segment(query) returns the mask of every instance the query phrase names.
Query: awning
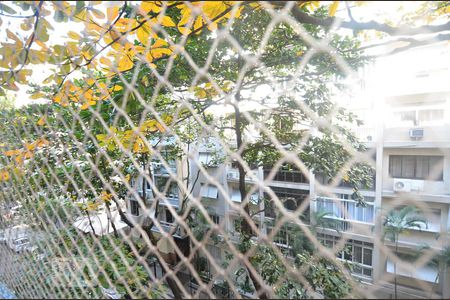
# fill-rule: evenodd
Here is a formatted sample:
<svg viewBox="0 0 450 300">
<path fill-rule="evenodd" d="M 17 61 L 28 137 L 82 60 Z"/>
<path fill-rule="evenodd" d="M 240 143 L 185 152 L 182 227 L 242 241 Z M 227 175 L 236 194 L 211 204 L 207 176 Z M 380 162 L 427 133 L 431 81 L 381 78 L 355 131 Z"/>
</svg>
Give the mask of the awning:
<svg viewBox="0 0 450 300">
<path fill-rule="evenodd" d="M 116 229 L 119 230 L 128 227 L 128 225 L 120 220 L 120 216 L 118 211 L 112 211 L 111 214 L 112 218 L 112 222 L 109 220 L 106 212 L 98 213 L 94 213 L 88 217 L 87 216 L 78 218 L 73 224 L 74 227 L 86 233 L 93 232 L 90 224 L 89 219 L 91 220 L 92 226 L 97 236 L 101 236 L 109 234 L 114 231 L 113 227 L 111 223 L 115 225 Z"/>
</svg>

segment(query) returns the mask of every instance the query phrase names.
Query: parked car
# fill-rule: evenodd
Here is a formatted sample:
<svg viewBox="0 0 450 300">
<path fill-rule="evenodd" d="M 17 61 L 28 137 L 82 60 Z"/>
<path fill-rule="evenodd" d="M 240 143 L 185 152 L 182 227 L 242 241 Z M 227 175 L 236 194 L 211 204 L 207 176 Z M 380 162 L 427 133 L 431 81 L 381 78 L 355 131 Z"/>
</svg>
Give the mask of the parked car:
<svg viewBox="0 0 450 300">
<path fill-rule="evenodd" d="M 24 236 L 25 237 L 20 237 L 16 239 L 12 240 L 10 240 L 9 245 L 10 248 L 17 253 L 18 253 L 22 252 L 26 250 L 26 248 L 30 246 L 30 242 L 28 237 Z"/>
</svg>

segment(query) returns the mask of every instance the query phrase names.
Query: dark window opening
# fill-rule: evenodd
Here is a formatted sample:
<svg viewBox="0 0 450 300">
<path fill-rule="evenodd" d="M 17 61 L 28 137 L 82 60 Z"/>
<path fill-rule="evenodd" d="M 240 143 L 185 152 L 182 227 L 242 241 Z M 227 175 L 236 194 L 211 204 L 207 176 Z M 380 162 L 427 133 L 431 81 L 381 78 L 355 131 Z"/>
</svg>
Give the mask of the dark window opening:
<svg viewBox="0 0 450 300">
<path fill-rule="evenodd" d="M 134 200 L 130 200 L 130 210 L 132 215 L 139 216 L 139 204 L 138 202 Z"/>
<path fill-rule="evenodd" d="M 419 179 L 426 180 L 443 181 L 443 156 L 427 156 L 405 155 L 389 155 L 389 173 L 391 177 L 398 178 Z"/>
</svg>

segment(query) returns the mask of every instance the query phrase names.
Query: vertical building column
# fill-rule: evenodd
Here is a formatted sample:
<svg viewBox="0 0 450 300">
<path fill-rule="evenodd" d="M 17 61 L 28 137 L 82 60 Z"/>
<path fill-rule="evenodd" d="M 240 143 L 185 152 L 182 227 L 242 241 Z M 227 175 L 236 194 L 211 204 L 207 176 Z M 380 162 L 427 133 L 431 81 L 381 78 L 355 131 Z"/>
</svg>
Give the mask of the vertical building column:
<svg viewBox="0 0 450 300">
<path fill-rule="evenodd" d="M 375 209 L 374 228 L 374 240 L 373 259 L 372 263 L 373 269 L 373 282 L 374 284 L 378 283 L 384 271 L 385 266 L 383 257 L 379 248 L 383 246 L 382 233 L 383 235 L 382 221 L 383 223 L 382 214 L 382 201 L 383 179 L 383 167 L 384 145 L 384 126 L 382 118 L 377 121 L 376 128 L 376 153 L 375 170 L 376 174 L 375 179 L 375 201 L 374 205 Z M 380 104 L 375 104 L 375 110 L 377 113 L 381 112 Z"/>
<path fill-rule="evenodd" d="M 267 233 L 267 227 L 265 223 L 265 204 L 263 199 L 264 195 L 263 185 L 261 184 L 258 189 L 260 202 L 259 208 L 261 212 L 260 215 L 260 230 L 262 234 L 266 235 Z M 259 166 L 258 171 L 258 181 L 263 184 L 264 178 L 264 171 L 262 166 Z"/>
<path fill-rule="evenodd" d="M 309 194 L 310 198 L 309 202 L 310 210 L 310 223 L 315 223 L 315 220 L 313 220 L 314 212 L 316 212 L 316 201 L 314 201 L 316 198 L 317 197 L 315 189 L 315 175 L 313 171 L 311 169 L 309 172 L 309 189 L 310 193 Z"/>
<path fill-rule="evenodd" d="M 442 299 L 450 299 L 450 267 L 445 266 L 440 266 L 442 270 L 439 276 L 439 287 L 442 292 Z M 441 212 L 441 224 L 440 229 L 441 233 L 445 233 L 449 231 L 450 227 L 450 208 L 447 204 L 445 208 Z M 440 236 L 444 238 L 443 239 L 440 245 L 443 249 L 450 244 L 450 237 L 444 234 Z"/>
<path fill-rule="evenodd" d="M 230 210 L 230 206 L 228 201 L 224 200 L 224 220 L 225 218 L 224 226 L 224 230 L 228 233 L 234 230 L 233 225 L 230 220 L 230 213 L 229 215 Z M 224 165 L 222 168 L 222 185 L 227 193 L 228 198 L 231 200 L 231 194 L 229 188 L 227 175 L 229 170 L 229 165 Z"/>
</svg>

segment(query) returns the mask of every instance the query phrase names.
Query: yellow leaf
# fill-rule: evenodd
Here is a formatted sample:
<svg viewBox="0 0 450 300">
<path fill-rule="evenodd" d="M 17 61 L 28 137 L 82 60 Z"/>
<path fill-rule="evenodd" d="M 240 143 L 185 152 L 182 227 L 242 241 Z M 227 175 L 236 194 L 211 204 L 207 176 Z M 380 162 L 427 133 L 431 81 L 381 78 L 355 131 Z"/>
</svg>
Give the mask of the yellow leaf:
<svg viewBox="0 0 450 300">
<path fill-rule="evenodd" d="M 49 141 L 45 139 L 41 139 L 37 141 L 36 145 L 38 148 L 43 147 L 47 145 L 49 145 Z"/>
<path fill-rule="evenodd" d="M 15 45 L 19 48 L 23 46 L 23 44 L 21 40 L 12 32 L 8 29 L 6 29 L 7 37 L 15 41 L 17 45 Z"/>
<path fill-rule="evenodd" d="M 123 89 L 123 87 L 118 85 L 115 85 L 112 89 L 112 91 L 119 91 Z"/>
<path fill-rule="evenodd" d="M 140 6 L 141 9 L 148 13 L 149 12 L 159 13 L 161 11 L 161 7 L 157 5 L 155 1 L 143 1 Z"/>
<path fill-rule="evenodd" d="M 159 58 L 167 54 L 168 55 L 169 55 L 173 52 L 170 49 L 166 48 L 157 48 L 159 49 L 151 50 L 151 54 L 153 57 L 154 58 Z"/>
<path fill-rule="evenodd" d="M 168 46 L 168 42 L 162 39 L 157 39 L 153 45 L 152 44 L 152 48 L 159 48 L 164 46 Z"/>
<path fill-rule="evenodd" d="M 45 79 L 44 78 L 43 84 L 47 84 L 51 82 L 54 78 L 54 75 L 53 74 L 51 75 Z"/>
<path fill-rule="evenodd" d="M 128 70 L 132 68 L 133 68 L 134 65 L 130 58 L 126 55 L 123 55 L 120 59 L 118 63 L 118 71 L 123 72 Z"/>
<path fill-rule="evenodd" d="M 67 34 L 69 37 L 75 40 L 80 40 L 82 37 L 77 33 L 73 31 L 69 31 Z"/>
<path fill-rule="evenodd" d="M 145 46 L 147 45 L 149 40 L 150 34 L 150 28 L 148 24 L 146 23 L 136 31 L 136 35 L 139 41 Z"/>
<path fill-rule="evenodd" d="M 28 20 L 25 20 L 20 26 L 22 30 L 27 31 L 31 29 L 32 27 L 32 26 Z"/>
<path fill-rule="evenodd" d="M 196 21 L 194 23 L 194 30 L 197 30 L 203 26 L 203 19 L 201 17 L 197 17 Z M 198 34 L 200 32 L 199 30 Z"/>
<path fill-rule="evenodd" d="M 113 195 L 105 191 L 102 191 L 100 195 L 101 200 L 105 201 L 103 202 L 108 202 L 112 199 Z"/>
<path fill-rule="evenodd" d="M 10 177 L 8 171 L 4 170 L 0 172 L 0 180 L 5 181 L 9 180 Z"/>
<path fill-rule="evenodd" d="M 334 2 L 330 5 L 329 10 L 329 16 L 334 16 L 336 12 L 339 5 L 339 1 L 332 1 Z"/>
<path fill-rule="evenodd" d="M 168 16 L 165 16 L 162 18 L 161 25 L 168 27 L 175 27 L 176 25 L 172 19 Z"/>
<path fill-rule="evenodd" d="M 99 19 L 104 19 L 105 17 L 104 13 L 101 11 L 97 9 L 91 8 L 90 10 L 95 17 Z"/>
<path fill-rule="evenodd" d="M 30 96 L 30 99 L 35 99 L 42 98 L 46 95 L 45 94 L 41 92 L 38 92 Z"/>
<path fill-rule="evenodd" d="M 21 153 L 21 150 L 20 149 L 17 149 L 13 150 L 9 150 L 4 152 L 4 155 L 9 156 L 13 156 L 17 155 Z"/>
<path fill-rule="evenodd" d="M 37 121 L 37 125 L 42 126 L 44 125 L 46 121 L 46 117 L 44 116 L 43 116 Z"/>
<path fill-rule="evenodd" d="M 208 97 L 207 96 L 207 94 L 205 90 L 201 88 L 197 88 L 195 93 L 195 97 L 196 96 L 201 99 L 204 98 Z"/>
<path fill-rule="evenodd" d="M 156 126 L 161 133 L 164 133 L 166 131 L 164 127 L 159 122 L 155 124 L 157 125 Z"/>
<path fill-rule="evenodd" d="M 112 61 L 109 58 L 105 57 L 101 57 L 100 59 L 100 63 L 101 63 L 109 67 L 113 66 L 112 65 Z"/>
</svg>

